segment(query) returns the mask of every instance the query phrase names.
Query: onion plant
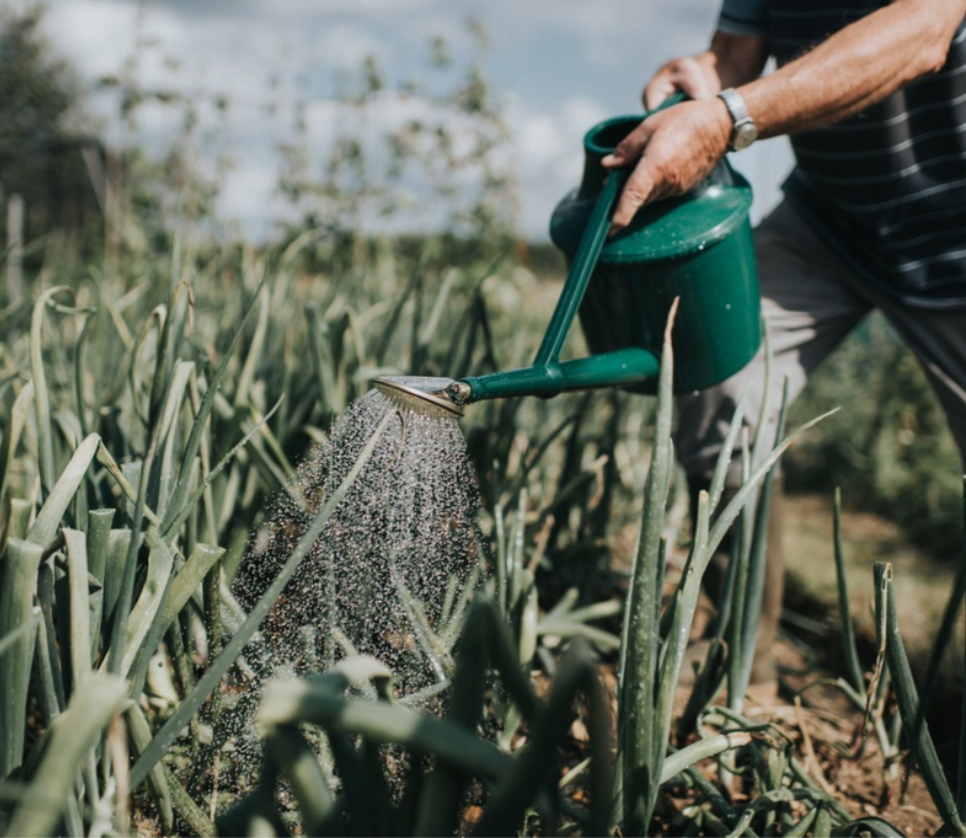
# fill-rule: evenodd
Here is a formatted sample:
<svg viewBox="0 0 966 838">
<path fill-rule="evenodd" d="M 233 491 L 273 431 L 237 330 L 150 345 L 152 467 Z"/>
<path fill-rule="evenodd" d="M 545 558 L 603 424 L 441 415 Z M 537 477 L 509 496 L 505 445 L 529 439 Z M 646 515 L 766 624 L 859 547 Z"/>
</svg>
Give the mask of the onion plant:
<svg viewBox="0 0 966 838">
<path fill-rule="evenodd" d="M 294 464 L 310 444 L 326 444 L 329 423 L 382 372 L 465 375 L 515 363 L 519 336 L 498 341 L 485 290 L 505 281 L 491 262 L 444 275 L 425 265 L 406 282 L 377 260 L 352 285 L 320 276 L 308 283 L 295 269 L 307 239 L 295 242 L 271 270 L 250 255 L 231 265 L 233 281 L 213 292 L 226 261 L 166 281 L 166 298 L 144 283 L 125 287 L 110 279 L 49 286 L 37 293 L 26 330 L 11 333 L 0 356 L 0 674 L 0 830 L 5 834 L 113 834 L 132 830 L 133 814 L 154 818 L 161 832 L 313 834 L 513 834 L 531 828 L 588 834 L 648 834 L 665 790 L 689 788 L 693 801 L 683 814 L 694 833 L 889 834 L 881 823 L 856 822 L 815 784 L 779 731 L 741 715 L 754 645 L 770 472 L 795 436 L 746 442 L 745 485 L 724 504 L 723 473 L 742 432 L 737 414 L 709 493 L 700 498 L 691 552 L 669 598 L 662 598 L 667 545 L 678 527 L 671 442 L 673 348 L 666 337 L 657 401 L 601 394 L 536 404 L 515 400 L 478 406 L 464 427 L 484 498 L 478 586 L 446 592 L 439 623 L 421 625 L 420 640 L 438 661 L 438 682 L 419 695 L 398 695 L 385 663 L 349 654 L 332 668 L 268 686 L 258 711 L 263 757 L 254 789 L 239 795 L 205 790 L 225 743 L 214 734 L 237 678 L 257 666 L 248 645 L 375 444 L 379 430 L 345 481 L 324 503 L 248 613 L 233 598 L 229 584 L 270 495 L 290 490 Z M 731 602 L 682 720 L 671 711 L 703 575 L 711 555 L 732 526 L 737 532 Z M 920 701 L 905 675 L 888 590 L 883 599 L 884 652 L 923 774 L 937 771 Z M 615 595 L 602 539 L 631 503 L 640 528 L 626 595 Z M 939 774 L 929 782 L 950 830 L 961 830 L 958 802 Z M 857 654 L 851 659 L 848 687 L 859 701 L 884 699 L 879 687 L 866 687 Z M 576 761 L 563 760 L 575 719 L 589 732 Z M 741 782 L 756 790 L 745 802 L 729 799 L 728 785 Z M 618 685 L 610 691 L 599 672 L 615 667 Z M 947 610 L 947 639 L 959 604 L 955 596 Z M 896 747 L 895 732 L 876 729 L 881 741 Z M 550 688 L 537 690 L 532 671 L 542 671 Z M 576 783 L 588 792 L 579 803 L 571 792 Z M 716 785 L 702 767 L 715 761 Z"/>
<path fill-rule="evenodd" d="M 255 266 L 210 309 L 187 282 L 172 280 L 170 299 L 156 304 L 144 284 L 123 289 L 118 280 L 51 286 L 37 294 L 27 332 L 9 331 L 0 357 L 4 419 L 0 459 L 0 662 L 4 695 L 0 707 L 0 828 L 33 831 L 34 782 L 59 769 L 63 801 L 47 813 L 46 829 L 76 833 L 129 828 L 128 793 L 146 788 L 154 798 L 161 827 L 173 831 L 177 817 L 201 834 L 214 833 L 212 819 L 186 791 L 163 758 L 185 747 L 182 727 L 198 738 L 215 705 L 220 683 L 301 557 L 297 549 L 264 600 L 251 614 L 237 614 L 227 591 L 231 568 L 255 524 L 260 501 L 288 483 L 296 440 L 324 440 L 326 402 L 305 383 L 339 382 L 326 390 L 333 413 L 367 386 L 377 343 L 383 350 L 405 340 L 406 319 L 397 315 L 398 330 L 362 335 L 359 317 L 339 296 L 319 297 L 315 321 L 329 349 L 315 355 L 318 377 L 271 377 L 275 359 L 291 370 L 295 348 L 290 331 L 279 324 L 292 322 L 296 248 L 270 283 Z M 56 766 L 43 760 L 61 717 L 99 720 L 100 730 L 86 730 L 82 755 Z M 166 726 L 153 708 L 161 671 L 173 670 L 176 710 Z M 86 684 L 115 684 L 121 677 L 127 701 L 106 705 Z M 320 513 L 300 550 L 303 555 L 338 499 L 338 492 Z M 205 285 L 204 267 L 194 280 Z"/>
</svg>

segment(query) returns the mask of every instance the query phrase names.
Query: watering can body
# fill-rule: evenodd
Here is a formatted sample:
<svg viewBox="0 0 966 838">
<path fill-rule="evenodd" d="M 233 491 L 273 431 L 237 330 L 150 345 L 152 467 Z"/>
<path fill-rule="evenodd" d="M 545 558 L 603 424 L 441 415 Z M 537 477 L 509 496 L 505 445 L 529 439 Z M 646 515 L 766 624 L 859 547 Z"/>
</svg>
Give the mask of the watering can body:
<svg viewBox="0 0 966 838">
<path fill-rule="evenodd" d="M 753 194 L 747 181 L 723 159 L 705 181 L 685 195 L 644 206 L 628 227 L 606 240 L 601 249 L 578 311 L 586 343 L 594 357 L 607 357 L 636 348 L 658 355 L 669 310 L 675 298 L 680 299 L 672 336 L 675 359 L 674 391 L 684 393 L 714 385 L 740 370 L 752 359 L 760 344 L 760 304 L 749 214 Z M 552 214 L 550 236 L 571 264 L 584 236 L 607 173 L 599 163 L 640 121 L 640 117 L 619 117 L 596 125 L 585 135 L 585 166 L 581 186 L 563 199 Z M 619 387 L 645 393 L 655 393 L 656 378 L 648 377 Z"/>
<path fill-rule="evenodd" d="M 674 299 L 680 300 L 673 329 L 675 393 L 685 393 L 717 384 L 747 365 L 760 345 L 760 305 L 749 217 L 752 196 L 750 185 L 723 160 L 705 181 L 685 195 L 651 204 L 638 211 L 628 228 L 608 237 L 611 212 L 629 171 L 608 172 L 600 163 L 642 119 L 635 115 L 601 122 L 584 136 L 585 165 L 581 185 L 560 202 L 551 219 L 551 238 L 568 259 L 568 275 L 533 363 L 528 367 L 462 379 L 382 378 L 376 386 L 405 405 L 462 415 L 463 405 L 482 400 L 529 395 L 548 398 L 567 391 L 619 387 L 647 394 L 656 392 L 665 327 Z M 591 356 L 561 361 L 560 354 L 573 323 L 579 316 Z"/>
</svg>

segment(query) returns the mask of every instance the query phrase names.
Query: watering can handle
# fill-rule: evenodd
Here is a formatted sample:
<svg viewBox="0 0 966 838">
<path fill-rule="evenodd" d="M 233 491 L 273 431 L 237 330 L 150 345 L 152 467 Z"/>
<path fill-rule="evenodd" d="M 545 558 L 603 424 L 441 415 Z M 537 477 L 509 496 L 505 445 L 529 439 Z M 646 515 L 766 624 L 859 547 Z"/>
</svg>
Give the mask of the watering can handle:
<svg viewBox="0 0 966 838">
<path fill-rule="evenodd" d="M 672 106 L 678 104 L 687 99 L 687 95 L 682 91 L 676 91 L 665 98 L 657 107 L 645 114 L 645 118 L 649 115 Z"/>
</svg>

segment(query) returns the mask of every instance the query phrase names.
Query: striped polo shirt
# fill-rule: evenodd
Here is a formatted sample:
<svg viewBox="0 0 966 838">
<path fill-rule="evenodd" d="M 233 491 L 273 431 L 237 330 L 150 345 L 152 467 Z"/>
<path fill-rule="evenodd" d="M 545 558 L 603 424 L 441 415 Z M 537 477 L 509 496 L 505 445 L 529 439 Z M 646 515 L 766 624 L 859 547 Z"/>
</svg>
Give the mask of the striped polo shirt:
<svg viewBox="0 0 966 838">
<path fill-rule="evenodd" d="M 954 35 L 946 64 L 939 72 L 914 81 L 881 102 L 839 123 L 790 136 L 797 165 L 782 188 L 806 219 L 865 280 L 914 306 L 933 308 L 966 308 L 966 19 Z M 841 28 L 888 4 L 874 0 L 724 0 L 718 28 L 731 33 L 767 37 L 778 66 L 784 65 Z"/>
</svg>

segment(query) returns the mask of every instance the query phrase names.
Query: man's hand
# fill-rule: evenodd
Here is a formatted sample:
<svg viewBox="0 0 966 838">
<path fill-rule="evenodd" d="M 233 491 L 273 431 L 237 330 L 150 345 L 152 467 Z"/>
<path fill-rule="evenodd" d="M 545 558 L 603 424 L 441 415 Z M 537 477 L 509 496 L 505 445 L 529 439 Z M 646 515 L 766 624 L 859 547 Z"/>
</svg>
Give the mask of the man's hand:
<svg viewBox="0 0 966 838">
<path fill-rule="evenodd" d="M 675 58 L 663 65 L 647 84 L 641 97 L 646 111 L 655 110 L 668 97 L 677 92 L 683 92 L 689 99 L 696 100 L 712 98 L 723 88 L 711 52 L 700 56 Z"/>
<path fill-rule="evenodd" d="M 732 123 L 728 110 L 719 98 L 711 98 L 698 101 L 684 102 L 651 115 L 620 143 L 612 154 L 602 160 L 606 168 L 620 168 L 637 163 L 625 186 L 612 217 L 612 231 L 627 226 L 641 206 L 646 203 L 684 193 L 702 181 L 726 151 Z"/>
<path fill-rule="evenodd" d="M 637 164 L 626 185 L 612 218 L 612 230 L 626 226 L 640 207 L 646 203 L 684 193 L 702 181 L 726 151 L 733 121 L 723 102 L 715 97 L 721 89 L 746 83 L 758 77 L 768 57 L 768 43 L 762 38 L 733 35 L 719 31 L 715 35 L 709 50 L 693 58 L 676 58 L 666 63 L 647 84 L 642 96 L 646 110 L 654 110 L 672 93 L 683 92 L 692 100 L 653 114 L 631 133 L 603 163 L 607 168 L 620 168 Z"/>
</svg>

